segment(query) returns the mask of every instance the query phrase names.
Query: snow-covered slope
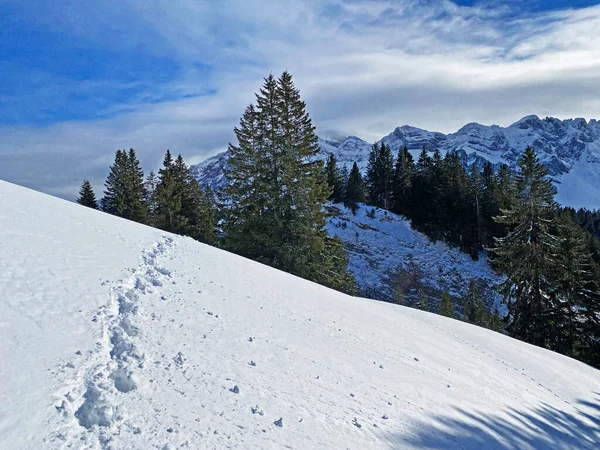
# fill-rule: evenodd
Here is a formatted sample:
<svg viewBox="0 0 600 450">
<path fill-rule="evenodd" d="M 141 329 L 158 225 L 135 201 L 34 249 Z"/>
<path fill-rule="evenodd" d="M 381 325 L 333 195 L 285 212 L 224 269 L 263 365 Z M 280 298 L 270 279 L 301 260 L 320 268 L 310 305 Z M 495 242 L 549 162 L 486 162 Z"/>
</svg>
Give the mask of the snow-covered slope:
<svg viewBox="0 0 600 450">
<path fill-rule="evenodd" d="M 576 361 L 481 328 L 423 312 L 381 302 L 353 298 L 185 238 L 173 236 L 0 181 L 0 449 L 118 449 L 325 448 L 596 449 L 600 442 L 600 372 Z"/>
<path fill-rule="evenodd" d="M 416 159 L 424 145 L 428 151 L 440 150 L 444 154 L 448 151 L 458 151 L 462 156 L 465 164 L 487 160 L 495 164 L 503 162 L 515 167 L 517 160 L 527 145 L 533 146 L 557 183 L 558 191 L 557 200 L 566 206 L 594 208 L 600 208 L 600 123 L 596 120 L 575 119 L 561 120 L 554 118 L 541 119 L 536 116 L 528 116 L 507 127 L 489 126 L 472 123 L 466 125 L 455 133 L 446 135 L 409 126 L 399 127 L 380 140 L 391 146 L 394 153 L 406 145 Z M 366 169 L 371 144 L 352 136 L 341 141 L 319 140 L 323 160 L 330 153 L 335 154 L 340 164 L 350 167 L 355 160 L 362 170 Z M 224 182 L 219 168 L 227 161 L 223 153 L 194 168 L 199 181 L 219 188 Z"/>
<path fill-rule="evenodd" d="M 349 256 L 349 268 L 355 276 L 364 295 L 370 298 L 386 300 L 393 300 L 401 276 L 405 281 L 405 288 L 412 283 L 413 287 L 422 286 L 430 288 L 434 295 L 447 290 L 454 296 L 460 296 L 464 294 L 470 280 L 477 280 L 482 287 L 487 288 L 486 297 L 492 301 L 497 295 L 490 293 L 501 280 L 493 271 L 485 258 L 475 262 L 466 254 L 441 242 L 432 242 L 424 235 L 412 229 L 409 222 L 403 217 L 384 210 L 360 205 L 355 214 L 341 204 L 327 206 L 330 216 L 327 223 L 327 229 L 331 235 L 338 236 L 344 243 Z M 366 212 L 373 212 L 370 217 Z"/>
</svg>

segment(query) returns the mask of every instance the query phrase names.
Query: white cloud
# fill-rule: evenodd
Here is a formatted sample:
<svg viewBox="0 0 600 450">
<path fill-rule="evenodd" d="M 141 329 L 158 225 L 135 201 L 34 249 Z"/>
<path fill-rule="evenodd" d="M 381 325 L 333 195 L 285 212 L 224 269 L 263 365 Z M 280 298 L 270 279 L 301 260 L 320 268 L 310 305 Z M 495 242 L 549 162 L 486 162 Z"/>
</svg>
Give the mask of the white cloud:
<svg viewBox="0 0 600 450">
<path fill-rule="evenodd" d="M 61 195 L 80 178 L 89 177 L 99 184 L 116 149 L 132 147 L 139 151 L 146 169 L 157 168 L 167 147 L 195 162 L 225 148 L 241 113 L 270 70 L 276 74 L 287 68 L 294 75 L 319 131 L 329 136 L 353 134 L 372 141 L 405 123 L 448 133 L 471 121 L 506 125 L 527 114 L 593 118 L 598 111 L 597 88 L 600 84 L 600 6 L 515 17 L 504 7 L 482 6 L 475 8 L 460 7 L 449 1 L 271 1 L 227 0 L 220 2 L 128 0 L 115 11 L 106 4 L 96 5 L 90 11 L 79 2 L 68 2 L 69 15 L 49 7 L 44 16 L 54 27 L 119 51 L 122 46 L 151 48 L 157 55 L 175 58 L 183 69 L 181 77 L 162 89 L 183 93 L 214 89 L 214 95 L 150 104 L 115 105 L 115 111 L 128 111 L 102 121 L 61 123 L 45 127 L 0 127 L 0 156 L 7 162 L 0 170 L 1 177 Z M 210 76 L 200 76 L 195 65 L 200 62 L 211 67 Z M 121 38 L 106 40 L 106 29 Z M 72 161 L 64 172 L 58 162 Z M 44 169 L 50 167 L 52 173 L 44 177 Z M 24 162 L 33 166 L 25 171 Z"/>
</svg>

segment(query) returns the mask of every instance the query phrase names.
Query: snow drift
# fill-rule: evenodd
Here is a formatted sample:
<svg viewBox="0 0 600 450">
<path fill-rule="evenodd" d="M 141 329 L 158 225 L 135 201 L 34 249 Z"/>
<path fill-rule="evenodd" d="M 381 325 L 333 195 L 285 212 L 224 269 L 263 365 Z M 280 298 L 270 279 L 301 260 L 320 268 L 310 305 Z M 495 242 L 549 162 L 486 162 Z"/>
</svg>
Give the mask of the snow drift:
<svg viewBox="0 0 600 450">
<path fill-rule="evenodd" d="M 600 441 L 600 372 L 579 362 L 487 330 L 428 313 L 366 299 L 353 298 L 183 237 L 174 236 L 0 181 L 0 449 L 30 449 L 321 448 L 567 448 L 596 449 Z"/>
</svg>

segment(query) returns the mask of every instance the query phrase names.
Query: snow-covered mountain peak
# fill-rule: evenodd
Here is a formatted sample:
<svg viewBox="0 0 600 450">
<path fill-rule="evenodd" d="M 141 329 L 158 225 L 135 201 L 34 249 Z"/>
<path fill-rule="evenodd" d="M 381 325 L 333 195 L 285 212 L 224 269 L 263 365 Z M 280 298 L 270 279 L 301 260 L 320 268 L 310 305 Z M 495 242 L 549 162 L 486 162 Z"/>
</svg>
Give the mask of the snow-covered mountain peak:
<svg viewBox="0 0 600 450">
<path fill-rule="evenodd" d="M 528 144 L 534 148 L 556 182 L 558 189 L 558 200 L 567 206 L 594 208 L 600 208 L 600 121 L 580 118 L 563 120 L 551 117 L 542 119 L 535 115 L 529 115 L 506 127 L 495 125 L 488 126 L 473 122 L 465 125 L 455 133 L 447 134 L 429 131 L 407 125 L 400 126 L 380 140 L 390 146 L 395 154 L 405 145 L 416 158 L 424 146 L 430 153 L 437 149 L 443 154 L 449 151 L 458 152 L 465 164 L 491 162 L 495 165 L 506 163 L 513 167 Z M 355 161 L 361 170 L 365 171 L 372 144 L 354 136 L 341 140 L 319 140 L 321 151 L 320 158 L 324 160 L 331 152 L 335 155 L 340 166 L 351 167 Z M 223 185 L 222 169 L 227 160 L 224 152 L 193 168 L 199 181 L 218 188 Z"/>
</svg>

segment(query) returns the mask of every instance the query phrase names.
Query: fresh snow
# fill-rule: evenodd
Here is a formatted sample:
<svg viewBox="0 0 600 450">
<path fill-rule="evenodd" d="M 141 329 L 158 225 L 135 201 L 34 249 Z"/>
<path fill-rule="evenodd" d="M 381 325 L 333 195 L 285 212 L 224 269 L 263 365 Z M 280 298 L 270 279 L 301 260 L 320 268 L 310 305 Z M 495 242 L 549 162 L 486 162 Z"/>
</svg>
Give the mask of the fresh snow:
<svg viewBox="0 0 600 450">
<path fill-rule="evenodd" d="M 440 241 L 434 243 L 427 236 L 412 229 L 408 220 L 403 217 L 382 209 L 369 207 L 361 204 L 354 214 L 341 204 L 327 206 L 330 213 L 326 228 L 330 234 L 338 237 L 342 240 L 349 255 L 349 266 L 364 294 L 371 298 L 389 300 L 393 298 L 399 271 L 412 271 L 411 264 L 418 269 L 419 282 L 438 291 L 449 291 L 452 296 L 460 296 L 464 294 L 470 280 L 476 279 L 482 287 L 487 288 L 485 292 L 492 300 L 497 296 L 492 293 L 494 287 L 503 280 L 494 273 L 483 254 L 479 261 L 474 261 L 465 253 Z M 372 217 L 366 214 L 373 211 Z"/>
<path fill-rule="evenodd" d="M 378 301 L 353 298 L 181 236 L 174 236 L 0 181 L 0 449 L 104 449 L 339 448 L 526 449 L 596 449 L 600 443 L 600 372 L 579 362 L 484 329 L 439 316 Z"/>
</svg>

